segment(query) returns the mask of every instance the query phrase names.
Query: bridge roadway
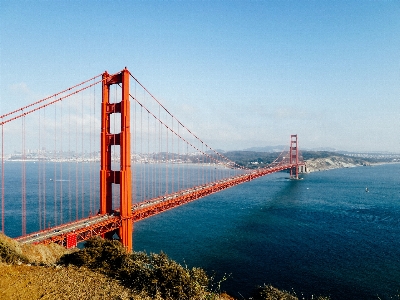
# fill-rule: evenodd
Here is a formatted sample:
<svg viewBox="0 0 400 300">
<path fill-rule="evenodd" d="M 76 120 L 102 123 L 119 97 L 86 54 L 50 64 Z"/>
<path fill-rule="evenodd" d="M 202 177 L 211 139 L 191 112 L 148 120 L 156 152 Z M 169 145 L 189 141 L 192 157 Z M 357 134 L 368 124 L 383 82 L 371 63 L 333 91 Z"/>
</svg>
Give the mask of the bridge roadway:
<svg viewBox="0 0 400 300">
<path fill-rule="evenodd" d="M 269 174 L 288 169 L 297 166 L 292 164 L 285 164 L 257 170 L 244 174 L 235 176 L 200 186 L 177 192 L 138 203 L 132 205 L 132 213 L 129 218 L 132 222 L 136 222 L 173 208 L 228 188 Z M 94 236 L 104 234 L 108 232 L 116 231 L 121 225 L 121 219 L 117 210 L 111 214 L 101 215 L 97 215 L 37 232 L 16 238 L 17 241 L 23 244 L 48 244 L 53 242 L 68 248 L 75 247 L 77 243 L 87 240 Z"/>
</svg>

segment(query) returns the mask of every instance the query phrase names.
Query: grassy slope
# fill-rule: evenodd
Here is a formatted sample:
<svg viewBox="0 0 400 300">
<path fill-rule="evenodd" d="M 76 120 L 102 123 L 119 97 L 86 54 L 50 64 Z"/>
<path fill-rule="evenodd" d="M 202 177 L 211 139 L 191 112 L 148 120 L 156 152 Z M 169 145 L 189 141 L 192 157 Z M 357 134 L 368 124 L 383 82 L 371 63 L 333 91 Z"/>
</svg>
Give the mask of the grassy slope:
<svg viewBox="0 0 400 300">
<path fill-rule="evenodd" d="M 25 300 L 42 299 L 135 299 L 130 290 L 123 287 L 115 280 L 110 279 L 104 275 L 93 272 L 84 268 L 70 267 L 62 267 L 54 265 L 62 255 L 71 252 L 58 245 L 52 244 L 47 246 L 41 245 L 21 245 L 17 242 L 0 233 L 0 299 L 18 299 Z M 146 299 L 141 297 L 139 299 Z"/>
<path fill-rule="evenodd" d="M 44 299 L 128 299 L 134 299 L 131 291 L 123 287 L 116 281 L 105 276 L 88 270 L 84 268 L 70 267 L 51 267 L 39 266 L 17 265 L 8 265 L 2 264 L 0 267 L 0 299 L 19 299 L 23 300 Z M 144 299 L 137 296 L 136 299 Z"/>
</svg>

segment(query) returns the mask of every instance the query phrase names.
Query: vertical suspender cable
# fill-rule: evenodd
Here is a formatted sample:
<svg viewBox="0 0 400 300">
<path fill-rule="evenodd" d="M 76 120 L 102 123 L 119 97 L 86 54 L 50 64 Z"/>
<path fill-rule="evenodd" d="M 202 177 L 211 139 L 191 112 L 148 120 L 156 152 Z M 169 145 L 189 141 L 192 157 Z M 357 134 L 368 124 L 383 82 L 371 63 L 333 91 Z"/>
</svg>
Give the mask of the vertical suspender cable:
<svg viewBox="0 0 400 300">
<path fill-rule="evenodd" d="M 159 196 L 157 185 L 156 185 L 158 173 L 159 171 L 159 166 L 158 168 L 159 163 L 157 159 L 156 151 L 157 149 L 156 144 L 157 146 L 157 121 L 154 117 L 154 123 L 153 136 L 154 142 L 152 150 L 153 150 L 153 155 L 152 155 L 154 166 L 153 168 L 154 170 L 152 179 L 153 183 L 153 194 Z"/>
<path fill-rule="evenodd" d="M 81 210 L 82 208 L 81 217 L 83 218 L 85 217 L 84 192 L 85 192 L 84 179 L 84 164 L 83 162 L 85 158 L 84 157 L 84 105 L 83 96 L 82 94 L 81 109 L 81 153 L 82 157 L 81 170 Z"/>
<path fill-rule="evenodd" d="M 208 156 L 207 159 L 207 163 L 206 163 L 208 168 L 207 171 L 206 182 L 208 183 L 212 182 L 212 172 L 211 174 L 213 167 L 212 161 L 210 156 Z"/>
<path fill-rule="evenodd" d="M 89 145 L 88 160 L 88 168 L 89 174 L 87 175 L 89 180 L 89 206 L 88 204 L 89 210 L 89 216 L 91 216 L 93 211 L 92 210 L 92 106 L 90 102 L 89 103 L 89 112 L 88 116 L 89 130 L 89 134 L 88 141 Z"/>
<path fill-rule="evenodd" d="M 79 218 L 79 187 L 78 158 L 78 128 L 79 122 L 75 122 L 75 172 L 75 219 L 78 220 Z M 77 99 L 75 107 L 75 116 L 77 120 L 79 120 L 78 113 L 78 106 L 79 102 L 78 101 L 78 96 Z"/>
<path fill-rule="evenodd" d="M 42 204 L 42 180 L 43 182 L 42 175 L 42 169 L 41 171 L 42 166 L 41 159 L 40 160 L 41 154 L 41 110 L 39 110 L 38 115 L 39 113 L 38 126 L 38 133 L 39 137 L 38 138 L 38 153 L 37 153 L 39 161 L 38 162 L 38 210 L 39 226 L 39 230 L 42 230 Z"/>
<path fill-rule="evenodd" d="M 54 174 L 53 178 L 54 194 L 54 220 L 53 225 L 56 226 L 57 224 L 57 175 L 57 126 L 57 105 L 54 105 L 54 149 L 53 154 Z"/>
<path fill-rule="evenodd" d="M 202 172 L 202 179 L 200 184 L 202 185 L 204 184 L 205 176 L 204 177 L 205 169 L 204 159 L 205 157 L 203 149 L 204 151 L 204 145 L 202 142 L 202 152 L 201 156 Z"/>
<path fill-rule="evenodd" d="M 182 161 L 180 155 L 180 139 L 178 136 L 177 141 L 177 156 L 178 162 L 177 179 L 178 179 L 177 186 L 177 191 L 180 191 L 180 173 L 181 163 Z M 180 135 L 179 130 L 180 127 L 178 122 L 178 130 L 177 128 L 178 135 Z"/>
<path fill-rule="evenodd" d="M 209 169 L 209 177 L 208 182 L 210 182 L 214 181 L 212 176 L 213 174 L 213 160 L 212 162 L 211 157 L 209 157 L 209 163 L 208 161 Z"/>
<path fill-rule="evenodd" d="M 71 134 L 72 136 L 71 127 L 71 103 L 68 107 L 68 155 L 68 161 L 67 159 L 68 167 L 68 200 L 69 222 L 73 221 L 72 220 L 72 202 L 71 183 L 71 165 L 72 163 L 71 158 L 72 158 L 71 153 Z"/>
<path fill-rule="evenodd" d="M 2 189 L 1 196 L 1 203 L 2 213 L 1 220 L 2 228 L 1 228 L 3 233 L 5 233 L 5 226 L 4 211 L 5 207 L 4 200 L 5 196 L 4 195 L 4 178 L 5 174 L 4 169 L 4 124 L 2 124 L 2 145 L 1 152 L 2 150 L 1 159 L 1 171 L 2 169 L 1 178 L 1 191 Z M 3 117 L 2 120 L 3 122 Z"/>
<path fill-rule="evenodd" d="M 63 222 L 63 172 L 62 174 L 63 168 L 63 163 L 64 159 L 63 150 L 63 101 L 61 101 L 60 104 L 60 128 L 59 126 L 60 132 L 59 134 L 60 138 L 60 186 L 60 192 L 59 190 L 60 196 L 60 224 L 64 223 Z"/>
<path fill-rule="evenodd" d="M 196 179 L 195 177 L 196 181 L 195 185 L 197 186 L 199 185 L 201 172 L 200 165 L 200 161 L 199 156 L 200 154 L 198 150 L 197 152 L 195 152 L 195 158 L 194 156 L 195 162 L 195 166 L 197 174 Z M 191 151 L 195 151 L 196 150 L 194 149 Z M 195 144 L 193 141 L 192 144 Z"/>
<path fill-rule="evenodd" d="M 147 125 L 147 130 L 145 127 L 145 131 L 147 131 L 147 134 L 145 134 L 143 143 L 145 143 L 144 147 L 145 151 L 146 160 L 145 167 L 145 179 L 146 177 L 144 188 L 145 186 L 145 192 L 146 198 L 147 200 L 151 198 L 150 193 L 150 174 L 149 169 L 150 171 L 149 164 L 149 158 L 148 143 L 147 143 L 149 135 L 149 129 Z M 149 114 L 147 111 L 147 123 L 148 125 L 149 118 Z M 146 122 L 144 119 L 144 123 Z"/>
<path fill-rule="evenodd" d="M 154 195 L 151 190 L 152 190 L 151 184 L 152 184 L 150 179 L 152 178 L 152 174 L 151 161 L 149 161 L 150 157 L 150 115 L 151 114 L 147 113 L 147 154 L 146 154 L 147 156 L 148 164 L 147 164 L 149 172 L 147 178 L 148 178 L 147 182 L 148 190 L 148 198 L 153 198 L 154 196 Z"/>
<path fill-rule="evenodd" d="M 186 145 L 186 158 L 187 162 L 186 167 L 186 178 L 189 179 L 189 177 L 192 181 L 192 182 L 187 181 L 185 185 L 185 189 L 186 189 L 190 186 L 195 184 L 195 182 L 193 180 L 195 179 L 195 174 L 193 171 L 193 163 L 189 148 L 189 144 L 188 141 L 185 141 Z"/>
<path fill-rule="evenodd" d="M 166 176 L 165 181 L 165 190 L 166 188 L 165 194 L 168 194 L 168 171 L 169 173 L 168 164 L 168 158 L 169 160 L 168 153 L 168 129 L 166 129 L 166 146 L 165 163 L 165 167 L 166 171 L 165 172 Z"/>
<path fill-rule="evenodd" d="M 46 130 L 44 130 L 43 135 L 44 144 L 43 155 L 43 160 L 42 164 L 43 170 L 42 169 L 43 187 L 43 229 L 47 228 L 46 227 L 46 216 L 47 218 L 46 211 L 46 185 L 46 170 L 47 166 L 46 164 L 48 157 L 46 145 L 47 140 L 46 137 Z M 43 111 L 43 118 L 44 120 L 43 124 L 46 124 L 46 108 L 44 108 Z"/>
<path fill-rule="evenodd" d="M 176 165 L 174 163 L 174 142 L 173 144 L 174 139 L 174 135 L 172 133 L 171 136 L 171 163 L 172 169 L 171 184 L 172 188 L 171 189 L 171 193 L 174 193 L 175 189 L 174 188 L 174 184 L 175 174 L 174 170 L 176 167 Z M 172 120 L 171 124 L 172 132 L 173 130 L 173 119 L 170 120 Z"/>
<path fill-rule="evenodd" d="M 25 143 L 26 142 L 25 137 L 26 133 L 25 128 L 25 122 L 26 124 L 25 116 L 23 116 L 22 119 L 22 235 L 26 235 L 26 165 L 25 154 L 26 156 L 25 149 L 26 146 Z"/>
<path fill-rule="evenodd" d="M 140 158 L 141 156 L 140 165 L 140 193 L 142 200 L 141 198 L 142 202 L 147 197 L 143 194 L 145 193 L 144 188 L 144 183 L 146 179 L 146 175 L 144 173 L 144 165 L 143 146 L 143 108 L 141 108 L 140 111 Z"/>
<path fill-rule="evenodd" d="M 198 168 L 200 173 L 199 180 L 199 181 L 198 185 L 200 186 L 203 180 L 203 164 L 202 166 L 203 158 L 203 149 L 201 149 L 201 153 L 199 153 L 199 158 L 198 160 L 199 164 Z"/>
<path fill-rule="evenodd" d="M 159 137 L 158 135 L 159 143 L 159 160 L 161 164 L 162 162 L 162 125 L 160 121 L 159 124 Z M 163 194 L 162 183 L 162 173 L 161 171 L 162 169 L 160 164 L 159 177 L 159 195 Z M 158 119 L 160 120 L 160 107 L 159 105 Z"/>
</svg>

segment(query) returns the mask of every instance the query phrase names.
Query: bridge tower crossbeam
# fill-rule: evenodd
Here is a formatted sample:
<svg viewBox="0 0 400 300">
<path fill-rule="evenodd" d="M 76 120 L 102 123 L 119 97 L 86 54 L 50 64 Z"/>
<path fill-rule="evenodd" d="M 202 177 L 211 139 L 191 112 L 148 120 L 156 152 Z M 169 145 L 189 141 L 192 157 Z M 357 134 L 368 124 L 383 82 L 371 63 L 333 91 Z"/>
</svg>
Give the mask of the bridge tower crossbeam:
<svg viewBox="0 0 400 300">
<path fill-rule="evenodd" d="M 130 140 L 131 142 L 130 127 L 130 110 L 129 87 L 129 80 L 130 74 L 126 68 L 118 74 L 110 75 L 107 72 L 103 73 L 102 90 L 101 134 L 101 158 L 100 181 L 100 214 L 112 214 L 113 210 L 112 195 L 113 184 L 119 184 L 120 188 L 120 211 L 121 225 L 118 231 L 118 236 L 128 252 L 132 251 L 132 235 L 133 225 L 130 219 L 132 206 L 131 201 L 132 185 L 131 180 L 132 176 L 131 171 Z M 110 85 L 119 84 L 122 86 L 122 98 L 120 102 L 116 103 L 110 103 Z M 120 170 L 112 170 L 111 162 L 112 146 L 120 145 Z M 121 129 L 120 133 L 111 133 L 110 128 L 110 120 L 112 114 L 120 114 Z M 106 238 L 111 238 L 115 232 L 108 232 L 102 236 Z"/>
</svg>

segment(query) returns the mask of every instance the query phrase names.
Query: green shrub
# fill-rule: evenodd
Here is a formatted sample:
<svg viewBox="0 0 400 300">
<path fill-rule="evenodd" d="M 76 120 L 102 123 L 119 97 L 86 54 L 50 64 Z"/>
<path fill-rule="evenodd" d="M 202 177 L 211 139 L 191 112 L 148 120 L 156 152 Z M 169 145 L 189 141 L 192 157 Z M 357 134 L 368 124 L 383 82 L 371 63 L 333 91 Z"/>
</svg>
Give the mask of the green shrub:
<svg viewBox="0 0 400 300">
<path fill-rule="evenodd" d="M 263 284 L 265 285 L 259 287 L 253 292 L 253 296 L 249 299 L 258 300 L 292 300 L 305 299 L 326 300 L 330 300 L 330 297 L 322 296 L 311 296 L 311 298 L 306 298 L 302 295 L 301 297 L 298 297 L 295 292 L 292 293 L 284 291 L 279 290 L 271 285 L 267 285 Z"/>
<path fill-rule="evenodd" d="M 150 265 L 152 269 L 152 290 L 148 292 L 155 296 L 158 292 L 165 299 L 193 299 L 197 298 L 201 295 L 204 296 L 204 293 L 208 285 L 208 279 L 206 274 L 202 269 L 196 268 L 189 269 L 168 258 L 166 254 L 161 252 L 160 254 L 151 254 L 150 259 Z"/>
<path fill-rule="evenodd" d="M 298 300 L 298 298 L 294 296 L 287 292 L 281 291 L 277 289 L 270 285 L 265 285 L 256 289 L 253 295 L 252 299 L 257 300 Z"/>
<path fill-rule="evenodd" d="M 208 293 L 207 288 L 209 280 L 204 270 L 197 268 L 189 269 L 172 260 L 164 253 L 147 255 L 145 252 L 135 252 L 131 254 L 127 254 L 121 244 L 116 241 L 104 240 L 97 237 L 86 242 L 85 248 L 77 252 L 65 255 L 61 258 L 60 262 L 66 265 L 71 264 L 78 266 L 84 266 L 94 270 L 99 271 L 109 276 L 117 279 L 125 286 L 130 288 L 138 293 L 145 293 L 151 297 L 160 297 L 163 299 L 204 299 Z"/>
</svg>

